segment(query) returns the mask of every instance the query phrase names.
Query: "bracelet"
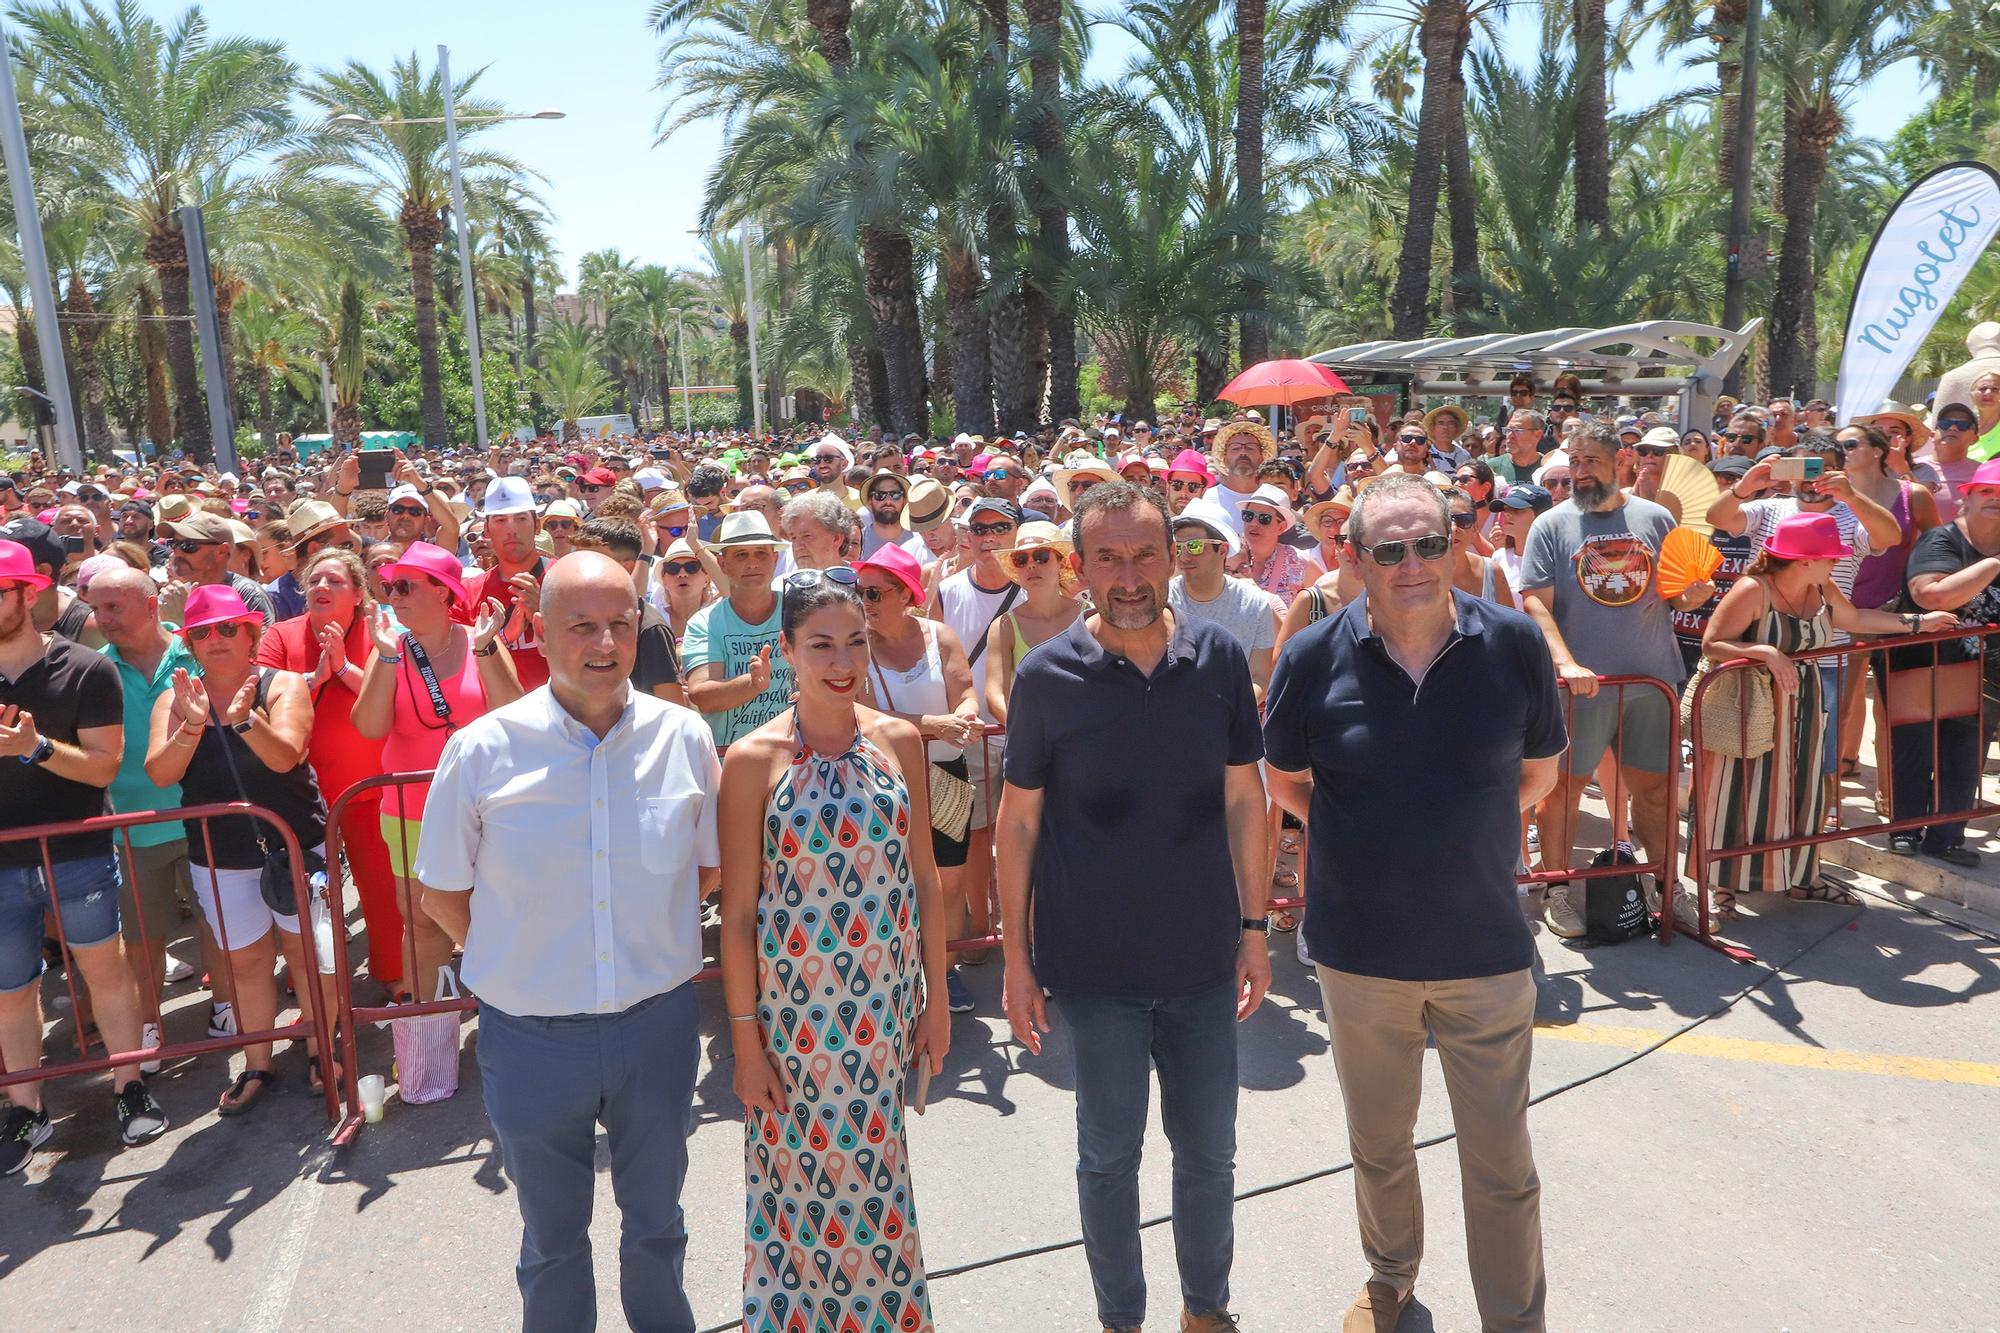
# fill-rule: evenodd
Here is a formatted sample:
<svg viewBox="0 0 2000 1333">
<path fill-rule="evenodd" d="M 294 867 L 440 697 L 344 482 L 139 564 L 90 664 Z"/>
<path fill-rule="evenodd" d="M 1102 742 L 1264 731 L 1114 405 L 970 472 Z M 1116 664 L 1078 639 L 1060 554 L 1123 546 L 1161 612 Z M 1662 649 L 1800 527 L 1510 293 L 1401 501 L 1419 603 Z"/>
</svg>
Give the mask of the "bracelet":
<svg viewBox="0 0 2000 1333">
<path fill-rule="evenodd" d="M 1903 619 L 1909 633 L 1916 634 L 1920 632 L 1921 619 L 1919 615 L 1912 613 L 1904 615 Z"/>
<path fill-rule="evenodd" d="M 729 1021 L 733 1023 L 748 1022 L 753 1022 L 757 1021 L 757 1015 L 753 1014 L 733 1015 L 729 1015 Z"/>
<path fill-rule="evenodd" d="M 403 659 L 400 654 L 394 655 L 382 654 L 378 651 L 377 656 L 377 660 L 390 665 L 396 665 L 401 663 Z"/>
</svg>

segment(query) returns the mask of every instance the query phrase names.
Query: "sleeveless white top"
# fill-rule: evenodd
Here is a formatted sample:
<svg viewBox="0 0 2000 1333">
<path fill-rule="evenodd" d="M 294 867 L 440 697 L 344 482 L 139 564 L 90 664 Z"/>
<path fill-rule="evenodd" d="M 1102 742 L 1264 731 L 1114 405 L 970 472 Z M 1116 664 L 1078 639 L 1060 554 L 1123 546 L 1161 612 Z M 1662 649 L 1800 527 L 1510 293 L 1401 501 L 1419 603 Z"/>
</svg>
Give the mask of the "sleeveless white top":
<svg viewBox="0 0 2000 1333">
<path fill-rule="evenodd" d="M 938 715 L 950 712 L 934 620 L 919 619 L 925 646 L 923 656 L 907 671 L 897 671 L 876 660 L 871 665 L 876 675 L 875 688 L 878 701 L 892 711 L 911 716 Z M 927 742 L 927 757 L 936 762 L 947 762 L 960 756 L 962 749 L 945 741 L 933 739 Z"/>
</svg>

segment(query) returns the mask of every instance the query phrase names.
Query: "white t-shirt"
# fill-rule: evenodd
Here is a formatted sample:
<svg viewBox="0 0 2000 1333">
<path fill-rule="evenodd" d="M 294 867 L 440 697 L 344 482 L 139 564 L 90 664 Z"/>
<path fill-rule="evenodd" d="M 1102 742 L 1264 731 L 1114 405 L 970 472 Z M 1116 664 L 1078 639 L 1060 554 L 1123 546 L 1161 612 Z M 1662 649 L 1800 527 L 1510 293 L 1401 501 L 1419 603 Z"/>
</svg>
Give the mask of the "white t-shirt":
<svg viewBox="0 0 2000 1333">
<path fill-rule="evenodd" d="M 1013 590 L 1012 606 L 1022 599 L 1011 581 L 991 591 L 973 583 L 974 569 L 968 568 L 946 578 L 938 584 L 938 594 L 942 620 L 953 630 L 970 656 L 984 640 L 987 630 Z M 996 722 L 987 706 L 985 690 L 992 654 L 981 650 L 972 668 L 974 692 L 980 703 L 980 716 L 988 722 Z"/>
<path fill-rule="evenodd" d="M 1223 591 L 1210 601 L 1198 601 L 1187 591 L 1185 576 L 1175 575 L 1169 583 L 1169 605 L 1177 616 L 1183 616 L 1192 621 L 1213 623 L 1234 637 L 1247 657 L 1260 650 L 1268 650 L 1275 646 L 1277 626 L 1273 598 L 1249 580 L 1225 576 Z"/>
<path fill-rule="evenodd" d="M 1836 523 L 1841 541 L 1853 549 L 1853 554 L 1835 562 L 1832 573 L 1833 581 L 1843 594 L 1851 599 L 1854 581 L 1861 561 L 1873 553 L 1868 533 L 1850 507 L 1843 502 L 1836 502 L 1830 512 Z M 1802 512 L 1797 497 L 1782 496 L 1752 501 L 1741 505 L 1746 523 L 1745 534 L 1751 540 L 1753 553 L 1762 550 L 1774 534 L 1778 524 L 1785 519 Z M 1851 641 L 1844 632 L 1834 630 L 1832 643 L 1845 644 Z"/>
</svg>

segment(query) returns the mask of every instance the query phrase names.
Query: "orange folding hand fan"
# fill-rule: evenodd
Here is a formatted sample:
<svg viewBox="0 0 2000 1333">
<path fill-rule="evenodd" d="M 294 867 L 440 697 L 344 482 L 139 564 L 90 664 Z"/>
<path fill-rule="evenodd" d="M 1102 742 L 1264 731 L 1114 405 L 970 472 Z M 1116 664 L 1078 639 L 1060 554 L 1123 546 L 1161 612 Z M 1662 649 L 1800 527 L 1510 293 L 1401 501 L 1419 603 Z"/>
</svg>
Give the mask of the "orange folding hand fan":
<svg viewBox="0 0 2000 1333">
<path fill-rule="evenodd" d="M 1689 587 L 1708 580 L 1721 566 L 1724 556 L 1706 537 L 1688 527 L 1678 527 L 1668 533 L 1663 541 L 1658 560 L 1657 587 L 1662 598 L 1677 598 Z"/>
</svg>

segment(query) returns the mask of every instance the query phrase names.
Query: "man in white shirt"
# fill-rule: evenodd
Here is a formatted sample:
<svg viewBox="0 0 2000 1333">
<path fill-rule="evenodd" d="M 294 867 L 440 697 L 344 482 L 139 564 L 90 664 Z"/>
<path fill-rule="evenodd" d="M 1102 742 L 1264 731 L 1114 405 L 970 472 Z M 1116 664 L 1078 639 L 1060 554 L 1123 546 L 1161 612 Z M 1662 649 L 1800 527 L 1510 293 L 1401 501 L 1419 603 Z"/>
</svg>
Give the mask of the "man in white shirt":
<svg viewBox="0 0 2000 1333">
<path fill-rule="evenodd" d="M 517 1271 L 526 1331 L 593 1328 L 596 1302 L 588 1227 L 593 1207 L 595 1126 L 607 1129 L 612 1184 L 622 1215 L 620 1267 L 623 1312 L 631 1328 L 691 1333 L 696 1325 L 681 1281 L 687 1235 L 679 1200 L 699 1048 L 693 979 L 701 966 L 699 884 L 719 864 L 714 805 L 719 769 L 711 735 L 693 713 L 629 689 L 641 613 L 630 576 L 603 555 L 579 551 L 551 565 L 534 620 L 550 670 L 549 683 L 457 731 L 441 756 L 429 800 L 437 821 L 416 858 L 428 909 L 465 947 L 463 978 L 482 998 L 478 1049 L 485 1103 L 525 1223 Z"/>
</svg>

